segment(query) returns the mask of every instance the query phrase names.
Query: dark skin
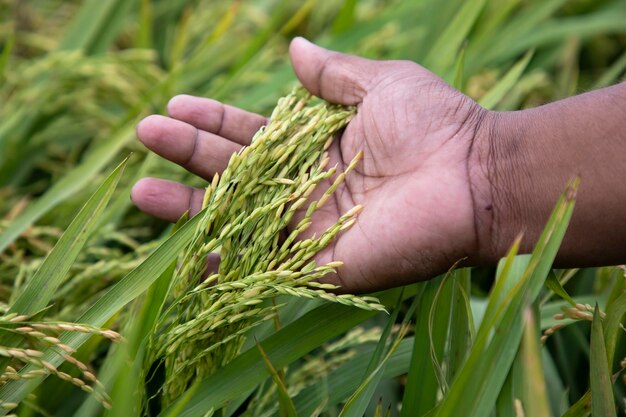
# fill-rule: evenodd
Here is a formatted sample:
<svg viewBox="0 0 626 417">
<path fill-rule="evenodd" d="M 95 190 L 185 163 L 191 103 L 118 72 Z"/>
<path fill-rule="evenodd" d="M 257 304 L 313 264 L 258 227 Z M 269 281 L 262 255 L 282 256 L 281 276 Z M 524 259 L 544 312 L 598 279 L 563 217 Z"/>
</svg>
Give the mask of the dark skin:
<svg viewBox="0 0 626 417">
<path fill-rule="evenodd" d="M 463 258 L 466 265 L 494 264 L 504 254 L 516 235 L 525 231 L 522 249 L 531 250 L 558 196 L 570 178 L 578 174 L 583 179 L 576 210 L 558 258 L 563 265 L 574 266 L 619 263 L 626 259 L 626 218 L 618 205 L 626 199 L 626 166 L 619 157 L 626 154 L 626 83 L 531 110 L 507 113 L 489 112 L 419 65 L 406 61 L 374 61 L 322 49 L 299 37 L 291 43 L 290 54 L 295 73 L 303 85 L 314 94 L 329 101 L 358 107 L 358 113 L 329 151 L 332 163 L 344 169 L 360 149 L 364 154 L 363 161 L 314 220 L 309 233 L 321 232 L 357 203 L 365 207 L 355 224 L 318 256 L 318 262 L 341 260 L 345 264 L 328 281 L 341 285 L 344 291 L 363 292 L 396 286 L 434 277 Z M 264 117 L 208 99 L 177 95 L 168 103 L 168 117 L 153 115 L 141 121 L 137 128 L 138 138 L 151 150 L 206 179 L 224 169 L 231 154 L 241 148 L 266 121 Z M 147 178 L 136 183 L 131 197 L 140 210 L 173 222 L 185 211 L 198 212 L 204 191 L 164 180 Z"/>
</svg>

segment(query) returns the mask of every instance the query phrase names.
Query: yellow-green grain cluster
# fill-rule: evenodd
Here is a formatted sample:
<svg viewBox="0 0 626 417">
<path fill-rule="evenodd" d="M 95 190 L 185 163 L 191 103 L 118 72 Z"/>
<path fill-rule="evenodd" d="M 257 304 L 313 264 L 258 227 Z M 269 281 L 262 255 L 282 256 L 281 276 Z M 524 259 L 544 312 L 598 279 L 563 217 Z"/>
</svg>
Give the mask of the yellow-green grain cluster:
<svg viewBox="0 0 626 417">
<path fill-rule="evenodd" d="M 122 338 L 119 333 L 112 330 L 98 328 L 82 324 L 59 322 L 44 322 L 34 321 L 28 316 L 10 313 L 0 316 L 0 334 L 9 332 L 21 336 L 29 347 L 27 348 L 7 346 L 0 346 L 0 358 L 8 358 L 8 364 L 0 376 L 0 387 L 12 381 L 33 379 L 48 375 L 52 375 L 62 380 L 72 384 L 91 395 L 106 408 L 110 408 L 110 399 L 104 387 L 97 378 L 93 370 L 80 360 L 75 357 L 75 349 L 63 343 L 58 337 L 61 332 L 76 332 L 101 336 L 114 342 L 119 342 Z M 44 351 L 51 347 L 56 354 L 60 356 L 74 368 L 71 374 L 60 370 L 53 364 L 44 359 Z M 12 403 L 0 402 L 0 407 L 8 410 L 14 408 Z"/>
<path fill-rule="evenodd" d="M 205 378 L 234 357 L 241 348 L 245 333 L 252 327 L 274 316 L 277 307 L 267 300 L 282 295 L 321 299 L 367 309 L 384 309 L 375 298 L 338 295 L 327 292 L 338 287 L 316 281 L 340 266 L 340 261 L 319 265 L 312 259 L 341 232 L 352 225 L 361 207 L 357 206 L 340 217 L 337 222 L 322 233 L 304 238 L 302 234 L 310 226 L 313 213 L 324 204 L 358 162 L 360 154 L 338 175 L 335 167 L 327 168 L 329 160 L 327 152 L 335 134 L 346 125 L 354 114 L 355 110 L 326 103 L 311 104 L 312 97 L 301 88 L 278 102 L 268 125 L 257 132 L 250 146 L 233 155 L 221 177 L 216 176 L 205 193 L 203 217 L 194 240 L 183 256 L 183 261 L 172 285 L 174 300 L 162 316 L 152 347 L 151 360 L 164 361 L 166 377 L 163 393 L 166 403 L 178 398 L 195 380 Z M 206 276 L 206 257 L 216 251 L 221 258 L 218 272 Z M 327 186 L 317 200 L 310 198 L 314 190 L 320 184 Z"/>
</svg>

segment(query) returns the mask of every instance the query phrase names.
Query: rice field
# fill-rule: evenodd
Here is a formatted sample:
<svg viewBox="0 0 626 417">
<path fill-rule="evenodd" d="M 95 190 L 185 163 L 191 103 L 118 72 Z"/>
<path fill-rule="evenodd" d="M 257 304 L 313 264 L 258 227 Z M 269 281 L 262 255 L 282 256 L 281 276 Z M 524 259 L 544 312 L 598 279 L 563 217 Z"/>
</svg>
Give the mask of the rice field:
<svg viewBox="0 0 626 417">
<path fill-rule="evenodd" d="M 625 269 L 620 266 L 559 270 L 551 267 L 575 206 L 577 179 L 567 184 L 531 254 L 518 254 L 518 241 L 496 267 L 456 268 L 439 277 L 372 294 L 340 294 L 335 286 L 317 280 L 341 266 L 341 259 L 319 265 L 311 259 L 340 233 L 359 221 L 360 205 L 348 211 L 320 234 L 303 238 L 313 215 L 345 177 L 335 175 L 325 153 L 334 136 L 354 117 L 356 109 L 322 102 L 299 87 L 289 62 L 288 45 L 293 36 L 303 36 L 325 47 L 374 59 L 405 59 L 420 63 L 488 109 L 519 110 L 625 80 L 626 71 L 626 3 L 622 0 L 346 0 L 334 2 L 315 0 L 206 1 L 164 0 L 0 0 L 0 415 L 38 416 L 360 416 L 443 417 L 626 416 Z M 244 151 L 232 156 L 226 170 L 208 183 L 146 150 L 136 138 L 135 127 L 147 114 L 164 114 L 169 99 L 178 93 L 209 97 L 272 117 Z M 207 188 L 201 213 L 172 225 L 139 212 L 128 198 L 132 185 L 147 175 Z M 206 256 L 220 251 L 220 270 L 206 271 Z M 330 178 L 334 186 L 312 202 L 314 188 Z M 298 210 L 305 213 L 287 236 L 284 229 Z"/>
</svg>

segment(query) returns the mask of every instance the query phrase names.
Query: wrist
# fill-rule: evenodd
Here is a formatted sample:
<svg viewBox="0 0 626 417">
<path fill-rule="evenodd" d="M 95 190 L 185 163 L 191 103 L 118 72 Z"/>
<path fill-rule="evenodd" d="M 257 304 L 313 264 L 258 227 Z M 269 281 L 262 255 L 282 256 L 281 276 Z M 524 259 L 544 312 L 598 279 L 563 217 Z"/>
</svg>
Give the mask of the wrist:
<svg viewBox="0 0 626 417">
<path fill-rule="evenodd" d="M 524 210 L 520 202 L 518 190 L 526 188 L 524 184 L 527 171 L 525 160 L 528 156 L 523 140 L 526 123 L 524 112 L 506 112 L 486 111 L 474 138 L 468 162 L 468 169 L 473 206 L 476 240 L 476 250 L 473 263 L 479 265 L 495 264 L 506 253 L 518 234 L 524 231 L 521 222 L 521 214 Z"/>
<path fill-rule="evenodd" d="M 626 141 L 623 126 L 626 83 L 612 87 L 584 94 L 531 109 L 512 112 L 487 112 L 476 132 L 468 160 L 468 164 L 477 242 L 473 264 L 493 264 L 506 253 L 517 236 L 523 232 L 520 253 L 527 253 L 533 248 L 559 196 L 574 176 L 582 178 L 574 213 L 557 257 L 557 266 L 573 266 L 623 263 L 626 244 L 626 222 L 622 209 L 626 196 L 626 189 L 623 185 L 623 167 L 622 158 Z"/>
</svg>

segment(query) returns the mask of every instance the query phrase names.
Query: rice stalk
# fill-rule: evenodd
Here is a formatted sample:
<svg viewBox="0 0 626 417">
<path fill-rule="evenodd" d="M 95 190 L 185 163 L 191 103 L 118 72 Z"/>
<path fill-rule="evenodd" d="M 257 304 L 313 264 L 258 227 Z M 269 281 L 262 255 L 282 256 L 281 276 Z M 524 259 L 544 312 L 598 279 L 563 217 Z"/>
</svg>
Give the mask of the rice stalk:
<svg viewBox="0 0 626 417">
<path fill-rule="evenodd" d="M 263 321 L 274 317 L 277 307 L 267 301 L 279 295 L 326 300 L 369 310 L 385 310 L 375 298 L 331 293 L 337 286 L 317 282 L 342 264 L 336 261 L 319 266 L 313 258 L 344 230 L 353 225 L 362 207 L 356 206 L 340 217 L 337 222 L 318 236 L 300 238 L 310 225 L 314 212 L 324 204 L 362 157 L 358 154 L 344 172 L 336 175 L 336 166 L 326 170 L 329 159 L 326 152 L 335 134 L 346 125 L 354 114 L 354 110 L 325 103 L 312 104 L 311 96 L 301 87 L 280 100 L 271 117 L 271 121 L 255 135 L 250 146 L 232 156 L 228 166 L 221 176 L 216 175 L 206 191 L 203 207 L 206 208 L 195 239 L 186 251 L 171 288 L 174 299 L 162 316 L 156 333 L 151 342 L 151 361 L 162 361 L 165 368 L 165 382 L 162 389 L 164 403 L 169 404 L 185 392 L 194 381 L 205 378 L 237 355 L 248 331 Z M 221 258 L 219 270 L 205 278 L 206 256 L 217 251 Z M 309 201 L 313 191 L 323 182 L 331 183 L 317 201 Z M 291 232 L 281 241 L 281 235 L 287 226 L 296 223 Z M 296 222 L 294 217 L 297 213 L 302 217 Z"/>
</svg>

